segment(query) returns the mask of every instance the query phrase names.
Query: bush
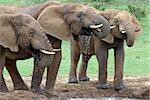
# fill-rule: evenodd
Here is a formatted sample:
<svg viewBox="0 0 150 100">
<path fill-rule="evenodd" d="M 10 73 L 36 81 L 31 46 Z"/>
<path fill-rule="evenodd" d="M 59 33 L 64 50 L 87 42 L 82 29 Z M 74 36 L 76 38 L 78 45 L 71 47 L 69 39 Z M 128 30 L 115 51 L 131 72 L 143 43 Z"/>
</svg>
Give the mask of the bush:
<svg viewBox="0 0 150 100">
<path fill-rule="evenodd" d="M 102 0 L 106 3 L 107 3 L 111 1 L 112 0 Z"/>
<path fill-rule="evenodd" d="M 33 4 L 41 3 L 49 0 L 31 0 L 31 2 L 35 3 Z"/>
<path fill-rule="evenodd" d="M 86 0 L 84 1 L 93 2 L 103 2 L 107 3 L 111 1 L 112 0 Z"/>
<path fill-rule="evenodd" d="M 31 5 L 40 3 L 48 1 L 49 0 L 21 0 L 21 5 Z"/>
<path fill-rule="evenodd" d="M 105 4 L 104 2 L 100 2 L 98 3 L 96 2 L 91 5 L 97 9 L 104 11 L 106 9 Z"/>
<path fill-rule="evenodd" d="M 141 17 L 145 17 L 146 16 L 146 12 L 145 7 L 141 5 L 141 6 L 132 5 L 128 5 L 129 12 L 131 12 L 136 18 L 140 19 Z"/>
</svg>

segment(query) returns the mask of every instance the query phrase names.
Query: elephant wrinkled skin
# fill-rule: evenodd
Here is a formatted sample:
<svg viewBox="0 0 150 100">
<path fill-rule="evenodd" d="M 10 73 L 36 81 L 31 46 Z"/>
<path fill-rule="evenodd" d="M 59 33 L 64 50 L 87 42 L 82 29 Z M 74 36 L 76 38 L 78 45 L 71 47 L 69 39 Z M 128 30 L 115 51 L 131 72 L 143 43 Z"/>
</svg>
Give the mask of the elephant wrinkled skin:
<svg viewBox="0 0 150 100">
<path fill-rule="evenodd" d="M 52 53 L 53 52 L 53 48 L 47 37 L 45 32 L 38 22 L 33 18 L 29 15 L 23 14 L 0 14 L 0 92 L 4 91 L 8 91 L 2 73 L 3 73 L 3 69 L 7 61 L 6 60 L 7 58 L 11 58 L 16 57 L 14 56 L 12 57 L 10 54 L 14 55 L 19 53 L 20 52 L 20 48 L 27 50 L 27 51 L 32 53 L 36 60 L 41 59 L 41 58 L 38 54 L 43 52 L 44 51 L 48 53 Z"/>
<path fill-rule="evenodd" d="M 125 86 L 123 83 L 123 74 L 124 54 L 124 41 L 125 39 L 128 47 L 134 46 L 133 45 L 136 38 L 142 30 L 140 25 L 136 18 L 131 14 L 126 11 L 120 10 L 108 10 L 106 11 L 99 11 L 99 13 L 103 16 L 110 22 L 111 26 L 111 34 L 105 38 L 101 40 L 94 36 L 88 37 L 90 36 L 80 36 L 80 41 L 78 42 L 73 40 L 72 42 L 71 40 L 71 54 L 76 54 L 76 56 L 71 56 L 71 59 L 73 59 L 71 63 L 71 68 L 70 72 L 69 81 L 69 83 L 71 79 L 75 81 L 73 82 L 76 83 L 78 82 L 76 74 L 77 65 L 79 60 L 80 54 L 81 52 L 82 54 L 82 61 L 79 72 L 79 80 L 82 81 L 89 81 L 89 79 L 86 74 L 87 66 L 89 60 L 92 55 L 96 54 L 99 66 L 99 73 L 98 77 L 99 81 L 97 86 L 96 86 L 99 90 L 100 88 L 104 89 L 109 88 L 109 83 L 108 85 L 106 81 L 107 79 L 107 64 L 108 54 L 108 50 L 112 48 L 114 49 L 115 72 L 114 81 L 114 86 L 116 90 L 119 90 L 125 87 Z M 81 40 L 85 39 L 84 40 L 84 41 Z"/>
<path fill-rule="evenodd" d="M 47 67 L 52 64 L 52 66 L 53 66 L 52 62 L 55 55 L 55 60 L 58 60 L 54 62 L 57 62 L 59 64 L 60 60 L 59 62 L 60 57 L 61 59 L 60 54 L 60 50 L 56 48 L 60 48 L 61 42 L 61 41 L 54 37 L 50 36 L 48 36 L 48 38 L 52 44 L 52 45 L 55 49 L 56 50 L 52 49 L 57 53 L 54 55 L 46 55 L 42 53 L 39 53 L 38 56 L 42 59 L 36 59 L 36 57 L 34 57 L 34 70 L 32 79 L 31 88 L 32 91 L 40 93 L 41 93 L 45 92 L 39 88 L 40 83 L 42 78 L 44 69 L 41 67 Z M 20 75 L 16 66 L 16 61 L 18 60 L 22 60 L 27 59 L 33 56 L 31 52 L 20 47 L 19 50 L 19 52 L 15 53 L 6 52 L 9 57 L 7 57 L 5 65 L 12 79 L 14 85 L 14 89 L 17 90 L 24 90 L 28 89 L 28 88 L 22 79 Z M 43 10 L 47 7 L 53 5 L 57 5 L 60 3 L 56 2 L 47 2 L 45 3 L 27 7 L 21 6 L 0 6 L 0 14 L 6 14 L 4 13 L 13 14 L 17 13 L 22 14 L 28 14 L 35 18 L 36 19 Z M 34 73 L 38 71 L 38 75 L 37 73 Z M 57 58 L 59 59 L 56 59 Z"/>
<path fill-rule="evenodd" d="M 73 3 L 69 4 L 61 4 L 55 3 L 57 4 L 52 4 L 49 2 L 42 5 L 34 6 L 30 8 L 22 7 L 21 8 L 17 7 L 16 7 L 14 12 L 31 14 L 36 20 L 37 17 L 37 19 L 40 24 L 48 33 L 47 35 L 54 49 L 61 49 L 61 40 L 69 40 L 73 39 L 78 40 L 78 35 L 81 34 L 85 35 L 89 35 L 93 34 L 99 38 L 105 38 L 110 32 L 110 26 L 108 21 L 103 17 L 97 14 L 97 12 L 90 10 L 94 8 L 81 4 L 77 4 Z M 53 88 L 57 75 L 57 74 L 61 59 L 61 51 L 58 51 L 54 56 L 53 62 L 48 66 L 47 70 L 47 74 L 46 89 L 49 90 Z M 16 59 L 11 60 L 9 59 L 6 67 L 10 74 L 14 84 L 16 90 L 17 88 L 18 90 L 18 86 L 26 86 L 21 78 L 19 73 L 16 67 Z M 40 91 L 40 84 L 42 79 L 43 73 L 43 72 L 45 68 L 40 66 L 39 64 L 35 64 L 33 74 L 31 86 L 31 90 L 36 91 Z M 28 52 L 24 51 L 24 54 L 28 54 Z M 19 87 L 19 89 L 24 89 L 24 87 Z M 32 56 L 28 56 L 23 59 L 25 59 L 30 57 Z M 11 62 L 13 65 L 8 64 Z M 16 79 L 19 82 L 15 82 Z M 35 62 L 37 62 L 36 59 Z"/>
</svg>

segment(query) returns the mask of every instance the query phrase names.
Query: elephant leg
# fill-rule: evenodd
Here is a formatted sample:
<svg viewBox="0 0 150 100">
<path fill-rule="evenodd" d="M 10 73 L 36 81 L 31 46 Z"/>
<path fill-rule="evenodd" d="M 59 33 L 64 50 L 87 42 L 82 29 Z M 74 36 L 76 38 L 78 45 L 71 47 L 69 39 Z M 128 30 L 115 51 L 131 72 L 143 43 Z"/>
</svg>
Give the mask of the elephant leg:
<svg viewBox="0 0 150 100">
<path fill-rule="evenodd" d="M 46 90 L 50 90 L 54 88 L 55 83 L 57 76 L 58 70 L 60 65 L 61 59 L 61 51 L 59 52 L 57 52 L 54 58 L 53 62 L 50 66 L 50 67 L 47 68 L 47 77 L 46 86 Z"/>
<path fill-rule="evenodd" d="M 3 75 L 1 75 L 0 78 L 0 92 L 8 92 L 8 89 L 4 80 Z M 0 75 L 2 73 L 2 69 L 0 69 Z"/>
<path fill-rule="evenodd" d="M 69 80 L 68 83 L 78 83 L 77 76 L 77 65 L 79 61 L 80 55 L 80 50 L 78 41 L 72 40 L 71 41 L 70 45 L 71 49 L 71 67 L 69 76 Z"/>
<path fill-rule="evenodd" d="M 17 90 L 28 90 L 28 88 L 26 84 L 25 84 L 18 71 L 16 64 L 16 60 L 14 60 L 6 59 L 6 64 L 5 65 L 12 79 L 14 85 L 14 89 Z"/>
<path fill-rule="evenodd" d="M 62 56 L 62 55 L 61 51 L 57 52 L 56 53 L 53 60 L 52 64 L 47 68 L 47 73 L 46 86 L 46 90 L 48 90 L 48 91 L 54 88 L 55 83 L 57 76 L 58 71 L 60 64 Z M 61 42 L 63 42 L 59 40 L 55 40 L 57 41 L 53 43 L 53 47 L 56 48 L 61 48 Z"/>
<path fill-rule="evenodd" d="M 118 90 L 122 89 L 126 87 L 123 83 L 123 71 L 124 57 L 124 48 L 122 44 L 121 46 L 120 46 L 114 50 L 115 55 L 114 53 L 115 59 L 115 70 L 114 85 L 115 89 Z"/>
<path fill-rule="evenodd" d="M 82 60 L 79 73 L 79 81 L 89 81 L 90 79 L 91 78 L 87 77 L 87 68 L 88 62 L 91 57 L 91 55 L 87 55 L 83 54 L 82 56 Z"/>
<path fill-rule="evenodd" d="M 101 47 L 99 47 L 96 51 L 96 56 L 98 61 L 99 67 L 99 76 L 98 74 L 99 78 L 99 82 L 96 87 L 98 89 L 108 89 L 109 88 L 109 84 L 107 84 L 107 65 L 108 53 L 108 49 L 103 46 Z"/>
<path fill-rule="evenodd" d="M 38 60 L 34 58 L 34 66 L 32 79 L 31 84 L 31 91 L 39 94 L 44 94 L 45 93 L 44 90 L 41 89 L 40 86 L 42 79 L 44 73 L 45 67 L 41 66 L 39 66 L 39 61 Z"/>
<path fill-rule="evenodd" d="M 0 92 L 8 92 L 8 89 L 4 80 L 3 75 L 3 70 L 5 62 L 5 55 L 2 51 L 1 53 L 1 46 L 0 48 Z"/>
</svg>

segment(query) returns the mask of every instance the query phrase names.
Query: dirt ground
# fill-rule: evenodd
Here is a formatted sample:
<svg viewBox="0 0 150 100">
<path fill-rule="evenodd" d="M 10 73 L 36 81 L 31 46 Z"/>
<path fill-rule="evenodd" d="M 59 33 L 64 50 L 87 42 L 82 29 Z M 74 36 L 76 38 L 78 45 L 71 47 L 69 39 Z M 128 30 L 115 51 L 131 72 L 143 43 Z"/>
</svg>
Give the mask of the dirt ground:
<svg viewBox="0 0 150 100">
<path fill-rule="evenodd" d="M 150 100 L 150 77 L 126 77 L 125 79 L 124 77 L 124 82 L 128 87 L 125 89 L 118 91 L 116 91 L 113 89 L 113 79 L 109 79 L 108 82 L 109 83 L 112 85 L 112 88 L 104 90 L 100 89 L 99 90 L 95 88 L 97 82 L 96 79 L 91 79 L 91 81 L 87 82 L 81 82 L 77 84 L 69 84 L 67 83 L 67 79 L 58 78 L 56 83 L 55 88 L 53 92 L 51 92 L 52 95 L 48 97 L 44 95 L 39 95 L 28 90 L 29 91 L 17 90 L 13 90 L 13 86 L 10 78 L 5 78 L 6 80 L 7 85 L 10 91 L 11 92 L 5 93 L 0 93 L 0 100 L 64 100 L 68 99 L 73 100 L 83 100 L 81 99 L 90 100 L 92 99 L 97 100 L 129 100 L 129 98 L 134 99 Z M 30 83 L 31 77 L 25 77 L 24 80 L 27 85 L 30 86 Z M 44 77 L 44 81 L 42 83 L 41 87 L 44 87 L 45 79 Z"/>
</svg>

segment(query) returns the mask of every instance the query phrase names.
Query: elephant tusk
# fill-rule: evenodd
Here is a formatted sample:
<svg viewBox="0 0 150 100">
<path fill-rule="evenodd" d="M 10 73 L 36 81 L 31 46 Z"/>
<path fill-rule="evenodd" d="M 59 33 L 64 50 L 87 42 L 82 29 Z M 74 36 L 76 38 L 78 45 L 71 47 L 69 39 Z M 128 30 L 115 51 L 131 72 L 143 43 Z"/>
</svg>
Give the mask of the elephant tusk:
<svg viewBox="0 0 150 100">
<path fill-rule="evenodd" d="M 94 29 L 100 28 L 104 25 L 102 24 L 98 24 L 100 25 L 90 25 L 89 28 Z"/>
<path fill-rule="evenodd" d="M 114 29 L 116 26 L 117 25 L 114 25 L 110 26 L 110 29 Z"/>
<path fill-rule="evenodd" d="M 101 32 L 101 29 L 99 28 L 95 29 L 99 32 Z"/>
<path fill-rule="evenodd" d="M 121 34 L 125 34 L 126 32 L 127 31 L 123 30 L 122 29 Z"/>
<path fill-rule="evenodd" d="M 61 49 L 53 49 L 52 51 L 56 52 L 61 51 Z"/>
<path fill-rule="evenodd" d="M 48 55 L 52 55 L 57 54 L 55 52 L 51 52 L 44 50 L 40 50 L 41 52 Z"/>
</svg>

